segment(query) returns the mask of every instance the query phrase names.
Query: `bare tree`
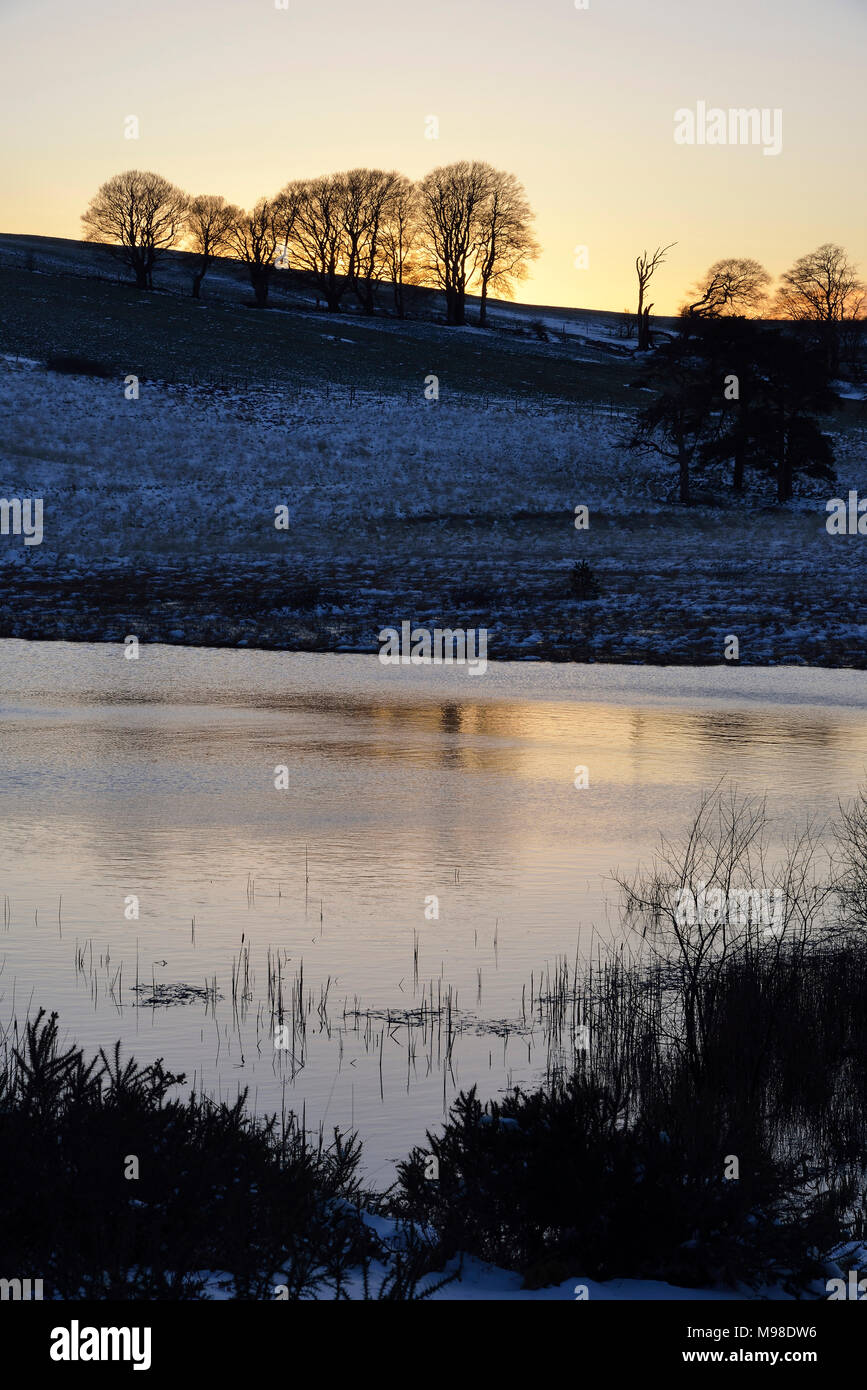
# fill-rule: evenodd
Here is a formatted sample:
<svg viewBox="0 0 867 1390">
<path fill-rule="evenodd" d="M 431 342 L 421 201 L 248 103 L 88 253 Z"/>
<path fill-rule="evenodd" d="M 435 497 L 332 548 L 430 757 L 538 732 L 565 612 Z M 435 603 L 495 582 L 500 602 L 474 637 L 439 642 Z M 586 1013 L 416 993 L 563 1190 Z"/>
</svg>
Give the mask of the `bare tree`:
<svg viewBox="0 0 867 1390">
<path fill-rule="evenodd" d="M 779 316 L 799 321 L 838 322 L 859 317 L 864 308 L 867 287 L 858 277 L 857 270 L 842 247 L 828 243 L 796 261 L 794 265 L 780 277 L 781 283 L 775 301 L 775 308 Z"/>
<path fill-rule="evenodd" d="M 529 262 L 539 256 L 540 248 L 531 231 L 533 215 L 522 184 L 512 173 L 491 169 L 489 177 L 489 190 L 479 214 L 480 235 L 475 264 L 480 283 L 479 326 L 486 326 L 487 299 L 490 290 L 495 290 L 505 297 L 511 297 L 513 282 L 527 275 Z"/>
<path fill-rule="evenodd" d="M 658 247 L 650 257 L 646 250 L 636 259 L 635 266 L 638 279 L 638 305 L 637 310 L 638 332 L 638 351 L 647 351 L 651 345 L 649 318 L 653 303 L 645 304 L 645 297 L 649 283 L 656 269 L 665 260 L 666 252 L 678 243 L 672 243 L 662 247 Z"/>
<path fill-rule="evenodd" d="M 841 326 L 863 317 L 867 287 L 859 278 L 856 267 L 850 262 L 844 249 L 837 244 L 827 243 L 797 260 L 780 278 L 781 283 L 774 301 L 774 310 L 779 317 L 818 324 L 829 370 L 836 371 L 839 363 Z"/>
<path fill-rule="evenodd" d="M 365 253 L 365 242 L 367 234 L 367 202 L 369 173 L 368 169 L 356 168 L 341 175 L 337 201 L 338 215 L 341 227 L 340 263 L 346 279 L 347 285 L 356 289 L 358 266 Z"/>
<path fill-rule="evenodd" d="M 238 210 L 228 234 L 228 244 L 233 253 L 247 265 L 257 307 L 266 306 L 271 276 L 274 270 L 278 243 L 278 221 L 274 205 L 270 200 L 262 198 L 251 211 Z"/>
<path fill-rule="evenodd" d="M 176 244 L 183 235 L 188 195 L 157 173 L 147 171 L 130 170 L 114 176 L 101 186 L 82 217 L 86 241 L 108 244 L 134 273 L 137 287 L 141 289 L 151 288 L 154 265 L 161 254 Z"/>
<path fill-rule="evenodd" d="M 712 1008 L 733 958 L 779 962 L 787 955 L 801 961 L 810 942 L 827 941 L 842 933 L 834 914 L 834 889 L 828 873 L 830 856 L 814 823 L 800 827 L 776 854 L 772 846 L 772 823 L 765 802 L 718 786 L 705 794 L 683 841 L 662 841 L 651 865 L 628 879 L 617 877 L 624 899 L 626 921 L 678 987 L 669 990 L 663 1018 L 671 1007 L 677 1010 L 682 1028 L 669 1030 L 697 1079 L 701 1077 L 711 1035 Z M 770 990 L 764 1004 L 756 1041 L 767 1044 L 775 1017 L 781 1022 L 789 1001 Z"/>
<path fill-rule="evenodd" d="M 427 282 L 440 286 L 445 293 L 447 323 L 460 327 L 466 323 L 465 301 L 469 283 L 475 268 L 475 259 L 484 238 L 483 213 L 491 188 L 492 167 L 480 161 L 461 161 L 451 165 L 436 167 L 419 184 L 420 243 L 424 254 L 423 272 Z"/>
<path fill-rule="evenodd" d="M 199 257 L 192 284 L 192 297 L 199 298 L 203 280 L 214 258 L 230 246 L 230 234 L 235 223 L 242 215 L 240 209 L 226 202 L 221 195 L 198 195 L 190 200 L 186 216 L 187 244 Z"/>
<path fill-rule="evenodd" d="M 289 184 L 281 196 L 293 207 L 294 213 L 289 241 L 292 260 L 297 268 L 304 272 L 316 290 L 322 294 L 330 312 L 337 312 L 346 287 L 349 256 L 346 229 L 347 175 L 335 174 Z"/>
<path fill-rule="evenodd" d="M 300 180 L 287 185 L 272 199 L 271 205 L 276 241 L 275 266 L 285 270 L 291 268 L 291 260 L 290 256 L 292 239 L 303 196 L 303 186 Z"/>
<path fill-rule="evenodd" d="M 384 272 L 392 284 L 394 308 L 398 318 L 403 319 L 405 315 L 404 286 L 415 282 L 418 274 L 414 251 L 418 235 L 418 199 L 416 187 L 409 179 L 401 174 L 385 206 L 382 233 Z"/>
<path fill-rule="evenodd" d="M 344 227 L 346 238 L 347 280 L 366 314 L 373 314 L 375 307 L 374 288 L 385 268 L 383 237 L 386 210 L 403 177 L 395 171 L 385 172 L 378 169 L 355 169 L 346 174 L 343 192 L 344 202 Z"/>
<path fill-rule="evenodd" d="M 767 301 L 767 289 L 771 282 L 771 276 L 756 260 L 748 258 L 728 258 L 715 262 L 690 292 L 697 298 L 681 307 L 681 315 L 708 317 L 719 317 L 725 315 L 759 316 Z"/>
</svg>

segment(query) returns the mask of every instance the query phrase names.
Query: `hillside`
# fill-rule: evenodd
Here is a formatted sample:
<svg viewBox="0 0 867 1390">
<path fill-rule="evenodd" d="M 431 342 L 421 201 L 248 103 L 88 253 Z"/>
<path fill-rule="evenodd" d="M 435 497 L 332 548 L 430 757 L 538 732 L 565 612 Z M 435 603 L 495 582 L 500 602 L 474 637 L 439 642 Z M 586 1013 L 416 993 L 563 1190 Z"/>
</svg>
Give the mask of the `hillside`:
<svg viewBox="0 0 867 1390">
<path fill-rule="evenodd" d="M 239 266 L 221 265 L 200 305 L 185 292 L 183 257 L 173 258 L 158 282 L 174 286 L 142 294 L 96 267 L 99 250 L 73 242 L 0 238 L 0 383 L 6 419 L 2 448 L 2 495 L 44 498 L 44 539 L 35 547 L 13 535 L 0 538 L 0 636 L 113 640 L 135 632 L 142 640 L 332 650 L 376 650 L 379 629 L 408 620 L 423 626 L 488 627 L 490 658 L 720 663 L 727 634 L 739 636 L 741 661 L 867 666 L 867 633 L 851 603 L 859 566 L 858 538 L 828 536 L 824 526 L 828 483 L 800 482 L 794 502 L 777 509 L 759 479 L 735 500 L 724 475 L 706 475 L 689 509 L 676 505 L 669 468 L 626 447 L 635 405 L 646 399 L 618 317 L 497 304 L 491 329 L 448 329 L 427 316 L 404 321 L 317 312 L 287 278 L 265 312 L 250 309 Z M 867 437 L 862 400 L 850 400 L 827 422 L 837 456 L 837 492 L 867 487 Z M 95 360 L 104 377 L 46 369 L 47 360 L 70 354 Z M 585 592 L 570 580 L 574 563 L 586 560 L 598 586 Z M 538 338 L 532 322 L 561 316 L 568 330 Z M 573 526 L 577 505 L 590 507 L 589 531 Z M 126 376 L 139 377 L 139 399 L 124 399 Z M 289 507 L 289 529 L 275 529 L 275 507 Z M 428 375 L 439 377 L 439 400 L 424 398 Z M 416 312 L 435 313 L 434 295 Z"/>
<path fill-rule="evenodd" d="M 349 295 L 339 315 L 316 309 L 316 296 L 293 273 L 275 272 L 267 310 L 254 311 L 244 266 L 221 258 L 205 279 L 201 303 L 189 297 L 192 256 L 171 251 L 157 267 L 154 292 L 137 292 L 122 267 L 104 248 L 69 240 L 0 235 L 0 350 L 44 359 L 52 353 L 77 353 L 107 362 L 116 370 L 170 382 L 219 381 L 263 385 L 331 382 L 388 392 L 417 386 L 431 371 L 439 376 L 441 392 L 549 397 L 627 403 L 633 348 L 625 315 L 491 301 L 488 330 L 444 328 L 441 296 L 434 290 L 412 289 L 409 318 L 402 323 L 387 315 L 391 287 L 379 287 L 383 313 L 371 319 L 358 312 Z M 537 324 L 544 324 L 548 342 L 537 337 Z M 470 296 L 469 318 L 477 316 Z M 658 321 L 663 331 L 672 321 Z"/>
</svg>

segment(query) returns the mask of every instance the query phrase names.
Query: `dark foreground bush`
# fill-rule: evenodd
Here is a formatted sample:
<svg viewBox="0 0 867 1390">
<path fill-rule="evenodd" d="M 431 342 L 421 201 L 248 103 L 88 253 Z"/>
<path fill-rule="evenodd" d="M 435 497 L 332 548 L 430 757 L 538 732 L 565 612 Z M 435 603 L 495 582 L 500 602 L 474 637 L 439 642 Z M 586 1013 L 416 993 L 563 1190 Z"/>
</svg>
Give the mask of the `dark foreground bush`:
<svg viewBox="0 0 867 1390">
<path fill-rule="evenodd" d="M 569 573 L 569 585 L 572 596 L 580 600 L 591 600 L 599 597 L 600 587 L 597 579 L 589 564 L 583 560 L 574 563 Z"/>
<path fill-rule="evenodd" d="M 22 1047 L 9 1050 L 0 1079 L 0 1262 L 6 1275 L 43 1279 L 46 1298 L 178 1299 L 198 1296 L 209 1271 L 227 1275 L 236 1298 L 273 1297 L 276 1285 L 285 1285 L 288 1298 L 311 1297 L 323 1279 L 338 1289 L 348 1270 L 370 1260 L 377 1250 L 357 1208 L 360 1147 L 354 1138 L 313 1146 L 291 1120 L 282 1132 L 274 1119 L 255 1120 L 246 1113 L 244 1095 L 233 1105 L 192 1097 L 186 1101 L 168 1100 L 167 1093 L 184 1078 L 164 1071 L 161 1060 L 147 1067 L 119 1060 L 119 1050 L 86 1063 L 80 1049 L 59 1047 L 56 1016 L 40 1015 L 26 1027 Z M 384 1291 L 390 1298 L 411 1296 L 413 1265 L 409 1258 Z M 137 1160 L 139 1178 L 125 1177 Z"/>
<path fill-rule="evenodd" d="M 101 361 L 73 354 L 53 354 L 46 360 L 46 365 L 49 370 L 65 374 L 89 376 L 104 379 L 116 378 L 118 374 L 113 367 Z"/>
<path fill-rule="evenodd" d="M 794 1292 L 819 1276 L 821 1265 L 807 1250 L 828 1249 L 839 1233 L 831 1200 L 808 1194 L 802 1171 L 737 1143 L 738 1180 L 724 1177 L 731 1136 L 680 1128 L 661 1129 L 645 1120 L 628 1126 L 613 1094 L 576 1075 L 564 1083 L 481 1107 L 474 1090 L 460 1096 L 441 1135 L 428 1134 L 428 1151 L 439 1160 L 439 1181 L 425 1179 L 426 1152 L 418 1149 L 400 1169 L 402 1211 L 435 1227 L 447 1256 L 460 1250 L 522 1273 L 529 1288 L 576 1276 L 652 1278 L 689 1286 L 785 1283 Z"/>
</svg>

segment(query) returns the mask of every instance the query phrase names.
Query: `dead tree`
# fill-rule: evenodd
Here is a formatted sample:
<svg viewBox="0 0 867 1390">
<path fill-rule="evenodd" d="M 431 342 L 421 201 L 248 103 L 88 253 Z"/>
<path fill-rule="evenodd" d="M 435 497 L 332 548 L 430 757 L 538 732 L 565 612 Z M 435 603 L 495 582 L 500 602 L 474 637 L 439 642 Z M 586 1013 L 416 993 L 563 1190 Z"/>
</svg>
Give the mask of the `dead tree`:
<svg viewBox="0 0 867 1390">
<path fill-rule="evenodd" d="M 678 243 L 671 243 L 664 247 L 658 247 L 650 257 L 646 250 L 636 259 L 635 266 L 638 279 L 638 306 L 637 311 L 638 333 L 638 351 L 647 351 L 651 345 L 649 318 L 653 303 L 645 304 L 646 292 L 650 281 L 658 265 L 662 263 L 668 250 Z"/>
</svg>

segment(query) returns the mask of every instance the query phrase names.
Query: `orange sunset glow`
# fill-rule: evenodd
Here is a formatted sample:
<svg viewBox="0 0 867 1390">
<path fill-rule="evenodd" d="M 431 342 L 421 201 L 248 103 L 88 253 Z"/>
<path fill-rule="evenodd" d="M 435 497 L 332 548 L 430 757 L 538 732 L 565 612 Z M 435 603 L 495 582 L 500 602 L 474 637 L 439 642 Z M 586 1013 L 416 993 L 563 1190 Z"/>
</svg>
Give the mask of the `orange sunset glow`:
<svg viewBox="0 0 867 1390">
<path fill-rule="evenodd" d="M 522 302 L 616 309 L 634 306 L 634 257 L 647 245 L 678 243 L 654 282 L 656 312 L 672 313 L 706 266 L 724 256 L 754 256 L 776 276 L 798 256 L 826 240 L 846 245 L 856 263 L 867 263 L 867 188 L 858 171 L 865 119 L 863 60 L 867 13 L 858 0 L 825 0 L 821 26 L 812 0 L 671 1 L 662 7 L 639 0 L 550 0 L 532 5 L 514 0 L 445 1 L 433 7 L 399 0 L 279 9 L 273 0 L 154 0 L 145 14 L 127 3 L 8 0 L 0 22 L 3 50 L 17 55 L 0 93 L 3 123 L 1 232 L 79 238 L 81 213 L 98 186 L 114 172 L 134 167 L 156 170 L 192 193 L 214 192 L 246 207 L 294 178 L 363 165 L 398 169 L 413 178 L 459 158 L 479 158 L 514 172 L 528 190 L 542 253 L 516 291 Z M 699 104 L 782 112 L 782 149 L 769 158 L 759 146 L 678 145 L 674 140 L 675 111 Z M 138 140 L 125 139 L 125 119 L 138 118 Z M 578 246 L 586 247 L 586 268 L 575 268 Z"/>
</svg>

